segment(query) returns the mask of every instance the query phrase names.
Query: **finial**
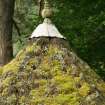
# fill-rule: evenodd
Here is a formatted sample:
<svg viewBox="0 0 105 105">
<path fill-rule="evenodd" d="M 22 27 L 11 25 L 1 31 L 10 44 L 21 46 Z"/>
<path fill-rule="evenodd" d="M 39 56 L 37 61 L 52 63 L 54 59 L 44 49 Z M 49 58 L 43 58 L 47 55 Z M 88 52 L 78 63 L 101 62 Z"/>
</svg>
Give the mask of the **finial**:
<svg viewBox="0 0 105 105">
<path fill-rule="evenodd" d="M 44 8 L 42 11 L 42 14 L 41 12 L 43 19 L 44 17 L 44 21 L 41 25 L 40 23 L 33 32 L 30 38 L 46 37 L 52 37 L 61 38 L 65 39 L 65 37 L 63 37 L 56 27 L 52 22 L 50 19 L 52 17 L 53 13 L 53 11 L 48 1 L 49 0 L 44 0 Z M 43 0 L 39 0 L 42 1 L 43 1 Z"/>
<path fill-rule="evenodd" d="M 53 11 L 48 1 L 49 0 L 44 0 L 44 9 L 42 11 L 42 17 L 45 18 L 51 18 L 53 14 Z"/>
</svg>

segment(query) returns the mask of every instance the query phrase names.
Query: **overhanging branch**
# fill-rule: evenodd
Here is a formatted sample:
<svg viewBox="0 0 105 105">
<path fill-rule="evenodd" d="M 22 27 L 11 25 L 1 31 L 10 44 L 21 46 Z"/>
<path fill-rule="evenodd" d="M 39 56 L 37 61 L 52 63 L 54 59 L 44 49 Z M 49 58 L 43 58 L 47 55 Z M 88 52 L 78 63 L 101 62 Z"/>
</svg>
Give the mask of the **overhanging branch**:
<svg viewBox="0 0 105 105">
<path fill-rule="evenodd" d="M 17 23 L 13 18 L 13 25 L 17 31 L 19 37 L 21 36 L 20 28 L 18 27 Z M 19 38 L 19 40 L 22 44 L 22 40 Z"/>
</svg>

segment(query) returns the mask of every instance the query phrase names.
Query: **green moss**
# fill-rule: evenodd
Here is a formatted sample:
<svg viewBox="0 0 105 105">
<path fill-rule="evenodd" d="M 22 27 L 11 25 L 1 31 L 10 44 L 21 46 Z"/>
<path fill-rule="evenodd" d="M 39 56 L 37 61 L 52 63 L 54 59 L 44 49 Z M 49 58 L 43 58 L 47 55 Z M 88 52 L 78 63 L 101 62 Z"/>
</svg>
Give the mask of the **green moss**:
<svg viewBox="0 0 105 105">
<path fill-rule="evenodd" d="M 15 94 L 13 94 L 7 98 L 7 102 L 11 105 L 16 104 L 17 99 Z"/>
<path fill-rule="evenodd" d="M 61 94 L 55 97 L 55 102 L 59 105 L 80 105 L 79 100 L 78 102 L 79 98 L 79 96 L 78 98 L 76 93 L 73 93 L 71 94 L 67 95 L 69 94 L 65 95 Z"/>
<path fill-rule="evenodd" d="M 38 53 L 36 52 L 41 51 L 41 47 L 39 46 L 35 43 L 31 44 L 33 45 L 28 45 L 25 50 L 27 50 L 24 52 L 29 53 Z"/>
<path fill-rule="evenodd" d="M 34 65 L 38 65 L 38 61 L 34 58 L 33 58 L 29 59 L 29 60 L 27 65 L 31 66 Z"/>
<path fill-rule="evenodd" d="M 34 52 L 36 49 L 36 44 L 34 42 L 33 45 L 28 45 L 26 48 L 26 52 Z"/>
<path fill-rule="evenodd" d="M 84 82 L 83 84 L 82 82 L 82 86 L 79 90 L 79 94 L 84 97 L 86 97 L 89 93 L 91 90 L 91 89 L 89 85 L 89 84 Z"/>
<path fill-rule="evenodd" d="M 2 85 L 5 87 L 8 87 L 10 82 L 11 82 L 12 78 L 13 77 L 8 77 L 2 81 Z"/>
<path fill-rule="evenodd" d="M 38 51 L 40 48 L 40 46 L 36 46 L 36 45 L 34 42 L 33 45 L 29 45 L 25 48 L 19 52 L 15 59 L 13 59 L 10 63 L 3 67 L 3 72 L 2 73 L 4 74 L 10 71 L 15 72 L 13 73 L 17 73 L 19 69 L 20 65 L 25 57 L 26 57 L 26 54 L 30 53 L 34 53 Z M 36 61 L 32 59 L 29 61 L 30 66 L 31 65 L 33 64 L 36 63 Z"/>
<path fill-rule="evenodd" d="M 4 74 L 10 71 L 15 73 L 16 74 L 18 72 L 20 65 L 22 62 L 22 61 L 25 57 L 26 56 L 24 52 L 24 48 L 23 50 L 21 50 L 18 54 L 15 59 L 14 59 L 8 64 L 4 66 L 2 70 L 3 70 L 2 73 Z"/>
<path fill-rule="evenodd" d="M 67 53 L 67 52 L 63 51 L 60 47 L 55 44 L 54 45 L 50 44 L 41 46 L 40 44 L 34 43 L 28 46 L 19 52 L 19 53 L 14 60 L 13 60 L 2 68 L 0 68 L 0 80 L 1 84 L 0 91 L 0 96 L 1 96 L 5 99 L 9 99 L 11 100 L 7 102 L 7 105 L 15 105 L 15 98 L 17 99 L 15 96 L 18 91 L 18 98 L 19 105 L 42 105 L 40 104 L 49 105 L 82 105 L 80 104 L 86 105 L 82 102 L 85 102 L 86 97 L 90 95 L 92 89 L 91 88 L 91 84 L 95 84 L 100 92 L 100 96 L 103 97 L 103 93 L 105 93 L 105 84 L 101 79 L 97 78 L 96 74 L 92 70 L 88 68 L 89 69 L 84 68 L 87 66 L 82 65 L 79 61 L 75 60 L 73 55 Z M 75 68 L 72 68 L 72 64 L 76 66 L 78 75 L 72 75 L 72 71 L 73 72 Z M 64 58 L 68 57 L 68 60 L 71 60 L 67 65 Z M 83 77 L 82 79 L 80 75 L 82 73 L 83 73 Z M 99 102 L 99 105 L 105 105 L 105 104 L 100 104 Z M 93 101 L 97 102 L 97 99 Z M 102 101 L 104 102 L 104 100 L 100 100 Z M 14 89 L 11 91 L 9 90 Z M 1 103 L 1 98 L 0 101 Z"/>
<path fill-rule="evenodd" d="M 97 83 L 97 85 L 96 85 L 98 89 L 104 93 L 103 95 L 105 96 L 105 82 L 103 81 L 100 82 L 102 83 Z"/>
<path fill-rule="evenodd" d="M 26 100 L 26 97 L 25 96 L 21 96 L 19 99 L 19 101 L 20 105 L 24 104 L 22 105 L 24 105 Z"/>
<path fill-rule="evenodd" d="M 1 94 L 1 96 L 7 96 L 8 94 L 8 88 L 4 88 L 4 89 Z"/>
<path fill-rule="evenodd" d="M 2 75 L 3 69 L 4 68 L 0 67 L 0 75 Z"/>
<path fill-rule="evenodd" d="M 66 82 L 73 82 L 73 78 L 71 76 L 64 74 L 62 75 L 58 75 L 54 77 L 54 80 L 58 83 L 56 84 L 61 84 L 62 82 L 62 84 Z"/>
<path fill-rule="evenodd" d="M 18 62 L 14 60 L 10 62 L 10 63 L 3 67 L 3 71 L 2 74 L 4 74 L 10 71 L 16 73 L 18 72 L 19 66 L 19 62 Z"/>
<path fill-rule="evenodd" d="M 49 45 L 49 48 L 47 54 L 50 58 L 52 55 L 58 54 L 62 54 L 61 55 L 65 53 L 59 49 L 59 47 L 51 45 Z"/>
<path fill-rule="evenodd" d="M 33 105 L 45 104 L 46 105 L 80 105 L 79 101 L 79 97 L 76 96 L 76 93 L 74 93 L 72 94 L 67 95 L 59 94 L 58 96 L 52 97 L 36 97 L 38 98 L 33 97 L 33 99 L 31 99 L 30 103 Z"/>
</svg>

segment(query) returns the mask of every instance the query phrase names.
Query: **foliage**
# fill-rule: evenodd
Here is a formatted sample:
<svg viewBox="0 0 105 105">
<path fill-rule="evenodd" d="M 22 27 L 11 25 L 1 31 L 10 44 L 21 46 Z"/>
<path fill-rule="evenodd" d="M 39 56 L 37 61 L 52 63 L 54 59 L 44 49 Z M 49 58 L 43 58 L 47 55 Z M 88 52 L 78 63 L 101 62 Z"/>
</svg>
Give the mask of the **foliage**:
<svg viewBox="0 0 105 105">
<path fill-rule="evenodd" d="M 96 71 L 101 77 L 105 78 L 104 76 L 105 74 L 105 46 L 105 30 L 104 32 L 105 26 L 105 2 L 102 0 L 93 0 L 95 1 L 90 0 L 86 1 L 87 0 L 75 0 L 77 1 L 71 0 L 52 0 L 51 3 L 54 9 L 55 13 L 53 20 L 52 18 L 53 21 L 57 26 L 62 34 L 66 36 L 69 41 L 71 45 L 81 58 L 88 62 Z M 16 3 L 15 15 L 14 17 L 17 22 L 21 32 L 21 36 L 20 36 L 16 38 L 17 32 L 16 34 L 16 30 L 14 30 L 14 36 L 15 45 L 17 45 L 17 43 L 20 47 L 18 47 L 18 50 L 15 50 L 15 56 L 16 54 L 26 41 L 26 40 L 30 35 L 34 29 L 40 22 L 42 20 L 38 14 L 38 3 L 37 1 L 29 0 L 31 1 L 25 0 L 19 1 L 17 0 Z M 22 40 L 22 43 L 19 44 L 19 40 L 18 42 L 16 41 L 20 39 Z"/>
<path fill-rule="evenodd" d="M 61 1 L 57 0 L 59 1 L 54 1 L 57 9 L 59 10 L 55 15 L 56 18 L 54 18 L 55 22 L 58 26 L 62 33 L 69 39 L 70 43 L 75 50 L 81 58 L 82 58 L 90 64 L 96 71 L 99 74 L 104 78 L 105 72 L 105 46 L 105 30 L 104 32 L 105 26 L 104 22 L 105 20 L 105 10 L 104 5 L 105 7 L 105 2 L 102 0 L 95 0 L 93 1 L 89 0 L 87 1 L 83 0 L 77 1 L 79 0 L 73 1 L 75 0 L 68 0 L 64 1 L 64 0 Z M 64 20 L 66 21 L 61 21 Z"/>
</svg>

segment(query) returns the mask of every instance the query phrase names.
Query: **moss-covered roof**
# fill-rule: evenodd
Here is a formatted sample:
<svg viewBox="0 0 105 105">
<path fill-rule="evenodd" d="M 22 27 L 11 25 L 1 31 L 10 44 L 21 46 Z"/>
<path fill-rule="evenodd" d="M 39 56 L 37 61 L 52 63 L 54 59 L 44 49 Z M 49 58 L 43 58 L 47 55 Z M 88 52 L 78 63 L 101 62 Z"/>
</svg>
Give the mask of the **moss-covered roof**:
<svg viewBox="0 0 105 105">
<path fill-rule="evenodd" d="M 105 84 L 97 74 L 84 62 L 79 58 L 77 56 L 69 47 L 68 43 L 63 39 L 53 38 L 36 38 L 35 40 L 30 43 L 22 50 L 18 54 L 15 59 L 5 66 L 1 68 L 0 69 L 0 105 L 105 105 Z"/>
</svg>

